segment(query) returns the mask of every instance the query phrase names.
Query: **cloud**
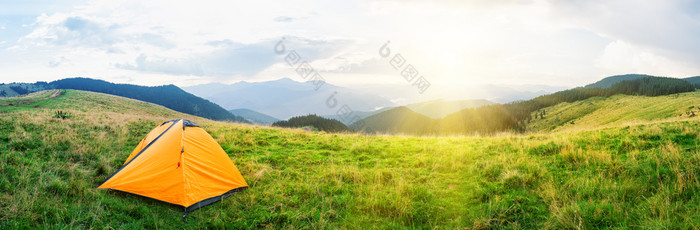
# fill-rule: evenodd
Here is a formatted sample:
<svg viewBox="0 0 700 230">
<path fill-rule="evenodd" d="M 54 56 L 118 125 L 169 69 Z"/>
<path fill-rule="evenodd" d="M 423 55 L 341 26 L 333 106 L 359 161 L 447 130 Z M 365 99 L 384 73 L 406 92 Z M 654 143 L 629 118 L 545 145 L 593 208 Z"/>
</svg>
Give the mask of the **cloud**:
<svg viewBox="0 0 700 230">
<path fill-rule="evenodd" d="M 65 20 L 64 25 L 67 29 L 75 31 L 80 30 L 82 30 L 88 27 L 93 27 L 94 24 L 86 20 L 79 17 L 70 17 Z"/>
<path fill-rule="evenodd" d="M 674 61 L 668 58 L 653 53 L 643 47 L 639 47 L 623 41 L 618 40 L 607 45 L 602 55 L 595 60 L 596 65 L 601 68 L 617 73 L 642 73 L 665 76 L 678 77 L 696 75 L 700 69 L 680 63 Z"/>
<path fill-rule="evenodd" d="M 282 16 L 274 18 L 274 21 L 277 22 L 291 22 L 295 19 L 290 17 L 285 16 Z"/>
<path fill-rule="evenodd" d="M 501 0 L 497 1 L 489 0 L 470 0 L 466 1 L 462 0 L 383 0 L 386 1 L 390 1 L 402 3 L 416 3 L 418 2 L 423 3 L 427 3 L 443 5 L 447 7 L 476 8 L 480 8 L 501 7 L 511 5 L 525 5 L 530 4 L 534 2 L 533 0 Z"/>
<path fill-rule="evenodd" d="M 251 76 L 263 70 L 276 62 L 275 54 L 272 50 L 272 42 L 262 42 L 257 44 L 239 45 L 236 44 L 225 46 L 208 54 L 206 58 L 202 56 L 205 74 L 211 76 L 225 76 L 242 75 Z"/>
<path fill-rule="evenodd" d="M 40 46 L 64 48 L 79 48 L 96 49 L 101 50 L 107 53 L 117 53 L 124 52 L 122 49 L 138 48 L 144 46 L 149 46 L 158 47 L 166 49 L 174 48 L 175 44 L 161 35 L 148 31 L 135 31 L 131 28 L 103 19 L 81 16 L 56 14 L 51 16 L 43 15 L 38 18 L 35 24 L 35 29 L 29 34 L 19 40 L 28 46 Z"/>
<path fill-rule="evenodd" d="M 148 57 L 142 53 L 135 60 L 135 64 L 126 63 L 122 64 L 116 63 L 115 67 L 128 70 L 133 70 L 150 73 L 162 73 L 176 75 L 196 75 L 201 76 L 203 73 L 201 66 L 198 62 L 192 59 L 182 59 L 162 57 Z"/>
<path fill-rule="evenodd" d="M 62 56 L 58 58 L 53 60 L 48 63 L 48 66 L 52 68 L 56 67 L 68 61 L 68 59 L 63 56 Z"/>
<path fill-rule="evenodd" d="M 124 63 L 114 64 L 118 68 L 146 72 L 171 74 L 176 75 L 187 75 L 217 77 L 244 76 L 253 76 L 276 63 L 282 62 L 283 57 L 273 51 L 277 41 L 269 40 L 251 44 L 245 44 L 227 40 L 218 40 L 204 43 L 215 49 L 190 55 L 184 58 L 174 58 L 140 54 L 133 63 Z M 326 41 L 294 37 L 286 37 L 285 42 L 286 46 L 294 50 L 306 60 L 310 62 L 319 59 L 323 59 L 332 56 L 349 41 L 343 40 Z"/>
<path fill-rule="evenodd" d="M 172 41 L 168 39 L 167 39 L 163 36 L 158 34 L 147 32 L 146 33 L 142 33 L 133 35 L 130 40 L 139 41 L 145 43 L 152 46 L 159 47 L 165 49 L 171 49 L 176 47 L 176 44 Z"/>
<path fill-rule="evenodd" d="M 700 2 L 687 0 L 673 1 L 650 0 L 642 4 L 632 0 L 601 1 L 509 0 L 504 1 L 414 0 L 354 0 L 329 3 L 321 0 L 303 0 L 292 3 L 281 1 L 227 2 L 203 0 L 197 4 L 174 1 L 121 1 L 97 0 L 71 5 L 36 17 L 34 21 L 0 22 L 14 33 L 13 37 L 0 37 L 11 50 L 0 54 L 0 65 L 9 75 L 27 77 L 38 75 L 55 76 L 56 72 L 86 75 L 99 75 L 120 80 L 152 83 L 157 79 L 179 79 L 190 82 L 274 79 L 293 76 L 295 70 L 284 62 L 284 54 L 276 54 L 273 47 L 283 36 L 286 51 L 294 50 L 327 78 L 367 83 L 384 75 L 405 85 L 386 59 L 378 57 L 377 49 L 389 39 L 393 51 L 400 53 L 435 85 L 504 84 L 551 84 L 575 86 L 625 71 L 690 75 L 700 68 L 700 43 L 695 42 L 700 35 Z M 27 10 L 41 13 L 40 7 L 22 6 Z M 24 24 L 26 31 L 15 29 Z"/>
<path fill-rule="evenodd" d="M 574 26 L 586 29 L 615 40 L 623 41 L 630 44 L 647 49 L 655 55 L 665 56 L 683 62 L 700 62 L 700 43 L 696 42 L 700 34 L 700 4 L 696 1 L 672 1 L 656 0 L 646 1 L 640 5 L 638 1 L 630 0 L 608 1 L 596 0 L 594 1 L 549 1 L 554 16 Z"/>
<path fill-rule="evenodd" d="M 115 25 L 102 25 L 83 17 L 58 15 L 54 16 L 49 16 L 43 15 L 37 19 L 37 27 L 33 32 L 21 39 L 24 42 L 30 43 L 31 45 L 48 46 L 69 46 L 74 47 L 78 46 L 101 47 L 108 46 L 116 43 L 122 41 L 122 37 L 115 33 Z"/>
<path fill-rule="evenodd" d="M 89 61 L 84 58 L 89 57 L 91 63 L 101 62 L 112 68 L 131 71 L 135 74 L 164 74 L 178 76 L 189 76 L 212 77 L 218 79 L 232 77 L 252 79 L 257 74 L 276 63 L 283 63 L 283 57 L 275 53 L 273 49 L 277 42 L 289 29 L 277 25 L 307 18 L 303 12 L 289 10 L 291 16 L 279 16 L 279 12 L 273 17 L 268 13 L 263 12 L 251 14 L 249 10 L 235 10 L 216 16 L 217 12 L 225 10 L 214 10 L 209 6 L 192 6 L 188 4 L 160 4 L 150 3 L 95 1 L 69 12 L 61 12 L 39 16 L 33 24 L 29 25 L 34 30 L 21 38 L 18 47 L 26 51 L 41 47 L 53 51 L 46 60 L 51 68 L 60 66 L 62 61 L 53 57 L 60 55 L 76 64 L 76 68 Z M 295 50 L 307 61 L 312 62 L 337 56 L 347 45 L 356 42 L 352 38 L 315 36 L 305 34 L 304 36 L 294 35 L 283 36 L 288 47 Z M 257 33 L 264 30 L 267 35 L 259 34 L 252 39 L 243 38 L 239 35 Z M 266 24 L 258 21 L 262 18 L 267 18 Z M 243 14 L 252 16 L 243 20 Z M 284 4 L 272 7 L 284 8 Z M 210 5 L 215 2 L 205 2 Z M 275 18 L 272 23 L 269 18 Z"/>
<path fill-rule="evenodd" d="M 332 68 L 328 69 L 324 69 L 320 72 L 332 73 L 353 74 L 399 74 L 396 70 L 392 68 L 389 59 L 383 59 L 376 57 L 372 58 L 372 57 L 362 60 L 358 62 L 351 59 L 347 59 L 341 56 L 333 60 L 338 64 Z"/>
<path fill-rule="evenodd" d="M 358 41 L 348 38 L 321 39 L 317 39 L 294 36 L 285 36 L 271 43 L 270 50 L 274 49 L 277 42 L 282 41 L 286 52 L 294 50 L 306 61 L 313 61 L 321 59 L 333 58 L 346 52 L 347 47 L 357 43 Z"/>
<path fill-rule="evenodd" d="M 230 39 L 225 39 L 223 40 L 219 40 L 206 42 L 205 44 L 214 47 L 218 47 L 231 46 L 239 44 L 242 44 L 231 41 Z"/>
</svg>

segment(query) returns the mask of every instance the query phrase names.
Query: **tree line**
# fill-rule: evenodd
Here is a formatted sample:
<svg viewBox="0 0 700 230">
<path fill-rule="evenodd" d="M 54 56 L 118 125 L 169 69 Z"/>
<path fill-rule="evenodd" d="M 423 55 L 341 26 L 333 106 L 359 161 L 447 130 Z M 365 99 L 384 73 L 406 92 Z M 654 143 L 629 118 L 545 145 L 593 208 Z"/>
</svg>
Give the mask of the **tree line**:
<svg viewBox="0 0 700 230">
<path fill-rule="evenodd" d="M 349 129 L 346 125 L 334 119 L 329 119 L 318 116 L 314 114 L 293 117 L 288 120 L 279 121 L 272 123 L 272 126 L 292 128 L 300 128 L 304 127 L 311 126 L 321 131 L 330 132 L 353 132 L 353 130 Z"/>
</svg>

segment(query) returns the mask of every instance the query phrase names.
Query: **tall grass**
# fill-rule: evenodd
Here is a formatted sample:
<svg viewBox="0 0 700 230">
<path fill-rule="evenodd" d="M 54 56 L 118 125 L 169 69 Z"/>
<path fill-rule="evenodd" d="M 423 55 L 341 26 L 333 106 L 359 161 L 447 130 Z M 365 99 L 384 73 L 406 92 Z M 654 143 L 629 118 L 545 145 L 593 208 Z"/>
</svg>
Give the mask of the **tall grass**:
<svg viewBox="0 0 700 230">
<path fill-rule="evenodd" d="M 694 121 L 643 124 L 571 133 L 524 135 L 507 134 L 491 137 L 443 137 L 367 136 L 351 134 L 334 134 L 216 122 L 177 113 L 158 106 L 122 98 L 78 91 L 68 91 L 56 98 L 44 100 L 39 108 L 31 106 L 2 113 L 0 122 L 0 228 L 46 227 L 55 228 L 274 228 L 293 229 L 302 228 L 325 229 L 467 228 L 482 229 L 498 228 L 577 229 L 606 228 L 697 229 L 700 225 L 700 181 L 700 158 L 697 142 L 700 124 Z M 118 192 L 99 191 L 94 188 L 120 167 L 130 152 L 147 132 L 163 121 L 181 117 L 194 120 L 213 136 L 235 163 L 251 187 L 245 191 L 189 214 L 187 225 L 181 221 L 182 210 L 171 205 Z M 59 109 L 74 115 L 69 119 L 53 119 L 54 112 Z"/>
</svg>

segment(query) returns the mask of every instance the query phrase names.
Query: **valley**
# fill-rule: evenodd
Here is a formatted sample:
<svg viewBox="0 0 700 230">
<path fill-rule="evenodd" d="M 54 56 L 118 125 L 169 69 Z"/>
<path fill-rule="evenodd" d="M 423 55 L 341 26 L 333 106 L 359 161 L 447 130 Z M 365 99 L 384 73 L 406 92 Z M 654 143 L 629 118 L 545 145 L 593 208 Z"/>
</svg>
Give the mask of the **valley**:
<svg viewBox="0 0 700 230">
<path fill-rule="evenodd" d="M 25 97 L 45 98 L 28 104 L 8 105 L 14 98 L 1 98 L 0 137 L 0 228 L 30 228 L 39 226 L 61 228 L 170 228 L 174 223 L 187 228 L 449 228 L 671 228 L 678 229 L 697 228 L 700 218 L 700 201 L 696 195 L 700 191 L 698 139 L 700 124 L 696 117 L 668 118 L 696 103 L 697 92 L 657 97 L 614 96 L 599 102 L 598 110 L 590 109 L 574 123 L 579 127 L 588 126 L 585 130 L 565 125 L 554 127 L 555 133 L 502 133 L 491 136 L 465 136 L 425 137 L 328 133 L 215 121 L 176 112 L 158 105 L 115 96 L 75 90 L 62 90 L 61 95 L 51 99 L 49 92 L 38 92 Z M 95 190 L 96 186 L 117 169 L 142 137 L 156 125 L 175 118 L 189 119 L 199 124 L 215 138 L 237 166 L 250 186 L 247 190 L 189 214 L 188 223 L 181 222 L 182 210 L 164 203 L 117 192 Z M 549 123 L 554 114 L 570 111 L 574 103 L 548 108 L 542 124 Z M 658 113 L 636 113 L 636 105 L 669 108 Z M 610 109 L 620 115 L 606 123 L 592 123 L 602 113 L 610 113 Z M 53 118 L 56 109 L 71 114 L 67 119 Z M 609 103 L 627 105 L 610 108 Z"/>
</svg>

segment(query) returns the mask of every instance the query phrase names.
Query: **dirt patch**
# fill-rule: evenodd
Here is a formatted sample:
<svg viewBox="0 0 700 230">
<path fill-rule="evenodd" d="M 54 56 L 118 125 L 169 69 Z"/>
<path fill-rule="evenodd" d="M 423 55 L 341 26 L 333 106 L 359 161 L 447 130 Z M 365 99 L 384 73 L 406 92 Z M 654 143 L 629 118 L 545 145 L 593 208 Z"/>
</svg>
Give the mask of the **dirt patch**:
<svg viewBox="0 0 700 230">
<path fill-rule="evenodd" d="M 60 96 L 61 90 L 55 90 L 55 92 L 48 98 L 51 99 L 57 97 L 59 94 Z"/>
<path fill-rule="evenodd" d="M 53 93 L 47 98 L 36 99 L 26 100 L 22 100 L 4 103 L 0 105 L 3 106 L 9 106 L 7 105 L 13 106 L 17 106 L 19 105 L 32 103 L 43 100 L 52 99 L 60 95 L 62 91 L 63 90 L 58 89 L 57 90 L 53 90 Z M 37 107 L 39 106 L 34 106 Z"/>
</svg>

